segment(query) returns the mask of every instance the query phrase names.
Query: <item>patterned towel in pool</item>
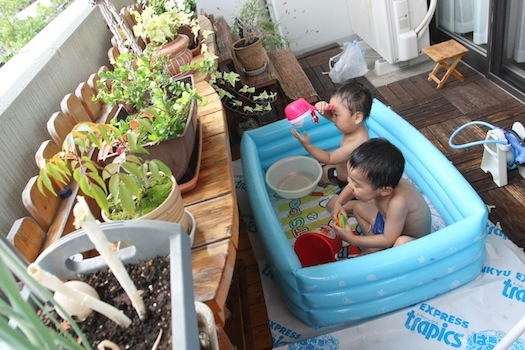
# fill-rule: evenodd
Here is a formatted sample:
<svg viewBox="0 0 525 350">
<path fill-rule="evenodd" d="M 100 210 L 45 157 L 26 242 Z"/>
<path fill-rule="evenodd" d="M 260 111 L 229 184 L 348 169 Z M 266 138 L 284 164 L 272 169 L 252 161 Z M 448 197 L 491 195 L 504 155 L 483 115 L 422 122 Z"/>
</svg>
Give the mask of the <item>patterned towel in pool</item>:
<svg viewBox="0 0 525 350">
<path fill-rule="evenodd" d="M 313 232 L 320 232 L 334 236 L 336 235 L 331 227 L 332 223 L 330 212 L 326 208 L 326 204 L 338 188 L 337 186 L 331 185 L 324 187 L 318 185 L 312 193 L 299 199 L 284 199 L 273 193 L 271 200 L 274 211 L 282 226 L 283 230 L 291 245 L 293 247 L 297 238 L 304 233 Z M 343 247 L 338 256 L 341 259 L 352 257 L 359 253 L 358 247 L 349 247 L 345 241 Z M 348 217 L 348 224 L 355 230 L 357 223 L 354 217 Z"/>
</svg>

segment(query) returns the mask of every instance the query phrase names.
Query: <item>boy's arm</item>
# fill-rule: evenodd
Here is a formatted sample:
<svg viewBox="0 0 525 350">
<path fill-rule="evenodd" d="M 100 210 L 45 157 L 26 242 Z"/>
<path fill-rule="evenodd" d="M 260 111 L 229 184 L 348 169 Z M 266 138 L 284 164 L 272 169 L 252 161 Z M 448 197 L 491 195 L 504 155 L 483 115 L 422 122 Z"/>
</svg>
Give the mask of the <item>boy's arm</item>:
<svg viewBox="0 0 525 350">
<path fill-rule="evenodd" d="M 292 129 L 291 132 L 294 137 L 298 139 L 308 153 L 317 160 L 322 163 L 329 164 L 339 164 L 348 161 L 352 152 L 354 148 L 353 145 L 344 145 L 331 152 L 328 152 L 319 148 L 311 143 L 307 132 L 305 132 L 301 135 L 296 129 Z"/>
<path fill-rule="evenodd" d="M 334 202 L 333 207 L 331 214 L 333 221 L 336 222 L 338 221 L 338 216 L 341 212 L 345 217 L 349 217 L 344 208 L 345 204 L 354 198 L 353 188 L 350 185 L 346 185 L 343 189 L 339 194 Z"/>
<path fill-rule="evenodd" d="M 387 209 L 387 214 L 385 218 L 384 229 L 384 233 L 382 234 L 361 235 L 359 236 L 353 235 L 351 228 L 347 227 L 343 228 L 335 227 L 336 232 L 341 238 L 349 243 L 349 244 L 366 248 L 388 248 L 392 247 L 397 239 L 402 234 L 406 219 L 408 210 L 408 207 L 403 198 L 392 198 Z"/>
</svg>

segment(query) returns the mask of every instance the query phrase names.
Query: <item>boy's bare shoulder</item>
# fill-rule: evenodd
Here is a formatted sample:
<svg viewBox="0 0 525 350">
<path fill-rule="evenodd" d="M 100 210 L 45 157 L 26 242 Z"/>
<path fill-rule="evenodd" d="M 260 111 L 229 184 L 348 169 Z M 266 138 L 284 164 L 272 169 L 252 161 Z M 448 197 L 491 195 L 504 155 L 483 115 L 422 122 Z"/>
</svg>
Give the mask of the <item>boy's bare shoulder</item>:
<svg viewBox="0 0 525 350">
<path fill-rule="evenodd" d="M 370 139 L 369 138 L 368 133 L 358 133 L 354 134 L 345 134 L 342 138 L 340 147 L 343 148 L 351 153 L 353 152 L 353 150 L 365 142 Z"/>
</svg>

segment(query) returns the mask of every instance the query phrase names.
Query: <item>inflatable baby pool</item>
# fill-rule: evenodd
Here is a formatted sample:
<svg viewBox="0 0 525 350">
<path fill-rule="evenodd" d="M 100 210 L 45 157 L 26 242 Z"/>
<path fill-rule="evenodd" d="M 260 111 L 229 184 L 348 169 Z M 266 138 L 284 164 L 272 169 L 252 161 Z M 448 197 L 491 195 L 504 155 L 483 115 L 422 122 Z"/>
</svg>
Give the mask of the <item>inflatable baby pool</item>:
<svg viewBox="0 0 525 350">
<path fill-rule="evenodd" d="M 339 324 L 357 324 L 369 318 L 378 316 L 414 304 L 452 290 L 474 279 L 481 271 L 485 255 L 487 211 L 482 200 L 454 166 L 418 131 L 393 111 L 377 100 L 374 100 L 371 115 L 367 122 L 371 137 L 385 137 L 403 151 L 406 161 L 405 171 L 439 212 L 446 226 L 424 237 L 404 245 L 357 258 L 337 261 L 332 263 L 303 268 L 287 238 L 274 211 L 270 200 L 271 192 L 265 183 L 265 172 L 275 161 L 294 155 L 308 155 L 300 144 L 291 134 L 291 126 L 286 119 L 244 133 L 241 146 L 242 164 L 249 198 L 259 234 L 274 278 L 286 303 L 294 314 L 310 326 L 317 328 Z M 308 120 L 300 130 L 307 131 L 312 142 L 319 147 L 328 150 L 338 147 L 341 137 L 340 132 L 327 119 L 321 118 L 318 124 Z"/>
</svg>

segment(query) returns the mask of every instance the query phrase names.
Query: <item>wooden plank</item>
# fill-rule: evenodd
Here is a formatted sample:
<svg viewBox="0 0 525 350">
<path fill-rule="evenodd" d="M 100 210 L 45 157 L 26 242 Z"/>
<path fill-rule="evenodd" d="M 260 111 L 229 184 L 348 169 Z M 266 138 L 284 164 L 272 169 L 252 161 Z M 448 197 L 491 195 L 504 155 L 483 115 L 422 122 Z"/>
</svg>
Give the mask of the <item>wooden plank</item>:
<svg viewBox="0 0 525 350">
<path fill-rule="evenodd" d="M 60 202 L 60 197 L 55 196 L 46 189 L 44 195 L 37 189 L 37 180 L 38 176 L 33 176 L 26 185 L 22 193 L 22 201 L 24 206 L 35 220 L 44 230 L 48 230 L 58 209 Z"/>
<path fill-rule="evenodd" d="M 318 99 L 317 93 L 290 49 L 280 49 L 271 51 L 268 54 L 277 72 L 280 85 L 285 94 L 292 100 L 295 100 L 300 98 L 311 99 L 311 98 Z"/>
<path fill-rule="evenodd" d="M 92 120 L 90 116 L 82 104 L 82 103 L 74 93 L 70 93 L 65 95 L 61 102 L 61 109 L 64 114 L 68 117 L 73 125 L 83 122 L 88 122 Z"/>
<path fill-rule="evenodd" d="M 231 193 L 217 198 L 184 207 L 191 212 L 195 218 L 197 227 L 193 245 L 193 249 L 195 249 L 208 244 L 227 239 L 231 239 L 236 249 L 238 245 L 238 235 L 234 234 L 239 231 L 238 224 L 238 211 L 235 197 Z"/>
<path fill-rule="evenodd" d="M 232 177 L 232 171 L 230 165 L 230 155 L 226 143 L 225 134 L 218 134 L 207 138 L 203 136 L 203 148 L 200 172 L 196 188 L 189 192 L 183 194 L 183 200 L 186 206 L 188 206 L 202 201 L 218 197 L 230 193 L 234 187 Z"/>
<path fill-rule="evenodd" d="M 398 82 L 393 82 L 395 83 L 388 84 L 388 86 L 392 92 L 396 95 L 400 103 L 406 103 L 411 101 L 414 99 L 411 94 L 409 94 L 402 84 Z"/>
<path fill-rule="evenodd" d="M 74 126 L 70 119 L 67 115 L 62 112 L 54 112 L 50 118 L 47 123 L 47 128 L 48 132 L 53 140 L 57 145 L 61 147 L 67 135 L 70 133 Z"/>
<path fill-rule="evenodd" d="M 46 235 L 45 233 L 35 220 L 29 217 L 25 217 L 15 221 L 6 238 L 24 257 L 30 263 L 35 261 L 39 254 L 43 245 Z"/>
<path fill-rule="evenodd" d="M 61 151 L 61 147 L 60 147 L 52 140 L 47 140 L 43 142 L 42 143 L 39 148 L 35 154 L 35 161 L 38 167 L 42 168 L 46 159 L 49 159 L 57 153 Z"/>
<path fill-rule="evenodd" d="M 80 101 L 85 110 L 88 114 L 91 121 L 96 122 L 99 116 L 102 107 L 100 103 L 96 101 L 93 101 L 93 97 L 95 97 L 95 93 L 91 87 L 89 86 L 87 82 L 81 82 L 77 87 L 75 91 L 75 95 Z"/>
<path fill-rule="evenodd" d="M 200 249 L 192 250 L 192 268 L 194 284 L 194 297 L 196 301 L 200 301 L 205 303 L 211 308 L 214 313 L 216 321 L 219 325 L 223 326 L 225 321 L 225 305 L 234 269 L 236 255 L 236 251 L 231 241 L 227 240 L 223 240 L 206 246 Z"/>
<path fill-rule="evenodd" d="M 234 36 L 230 28 L 225 19 L 221 16 L 216 18 L 212 24 L 213 24 L 215 35 L 218 52 L 219 62 L 219 66 L 228 65 L 233 63 L 232 51 L 233 43 L 239 39 Z"/>
</svg>

